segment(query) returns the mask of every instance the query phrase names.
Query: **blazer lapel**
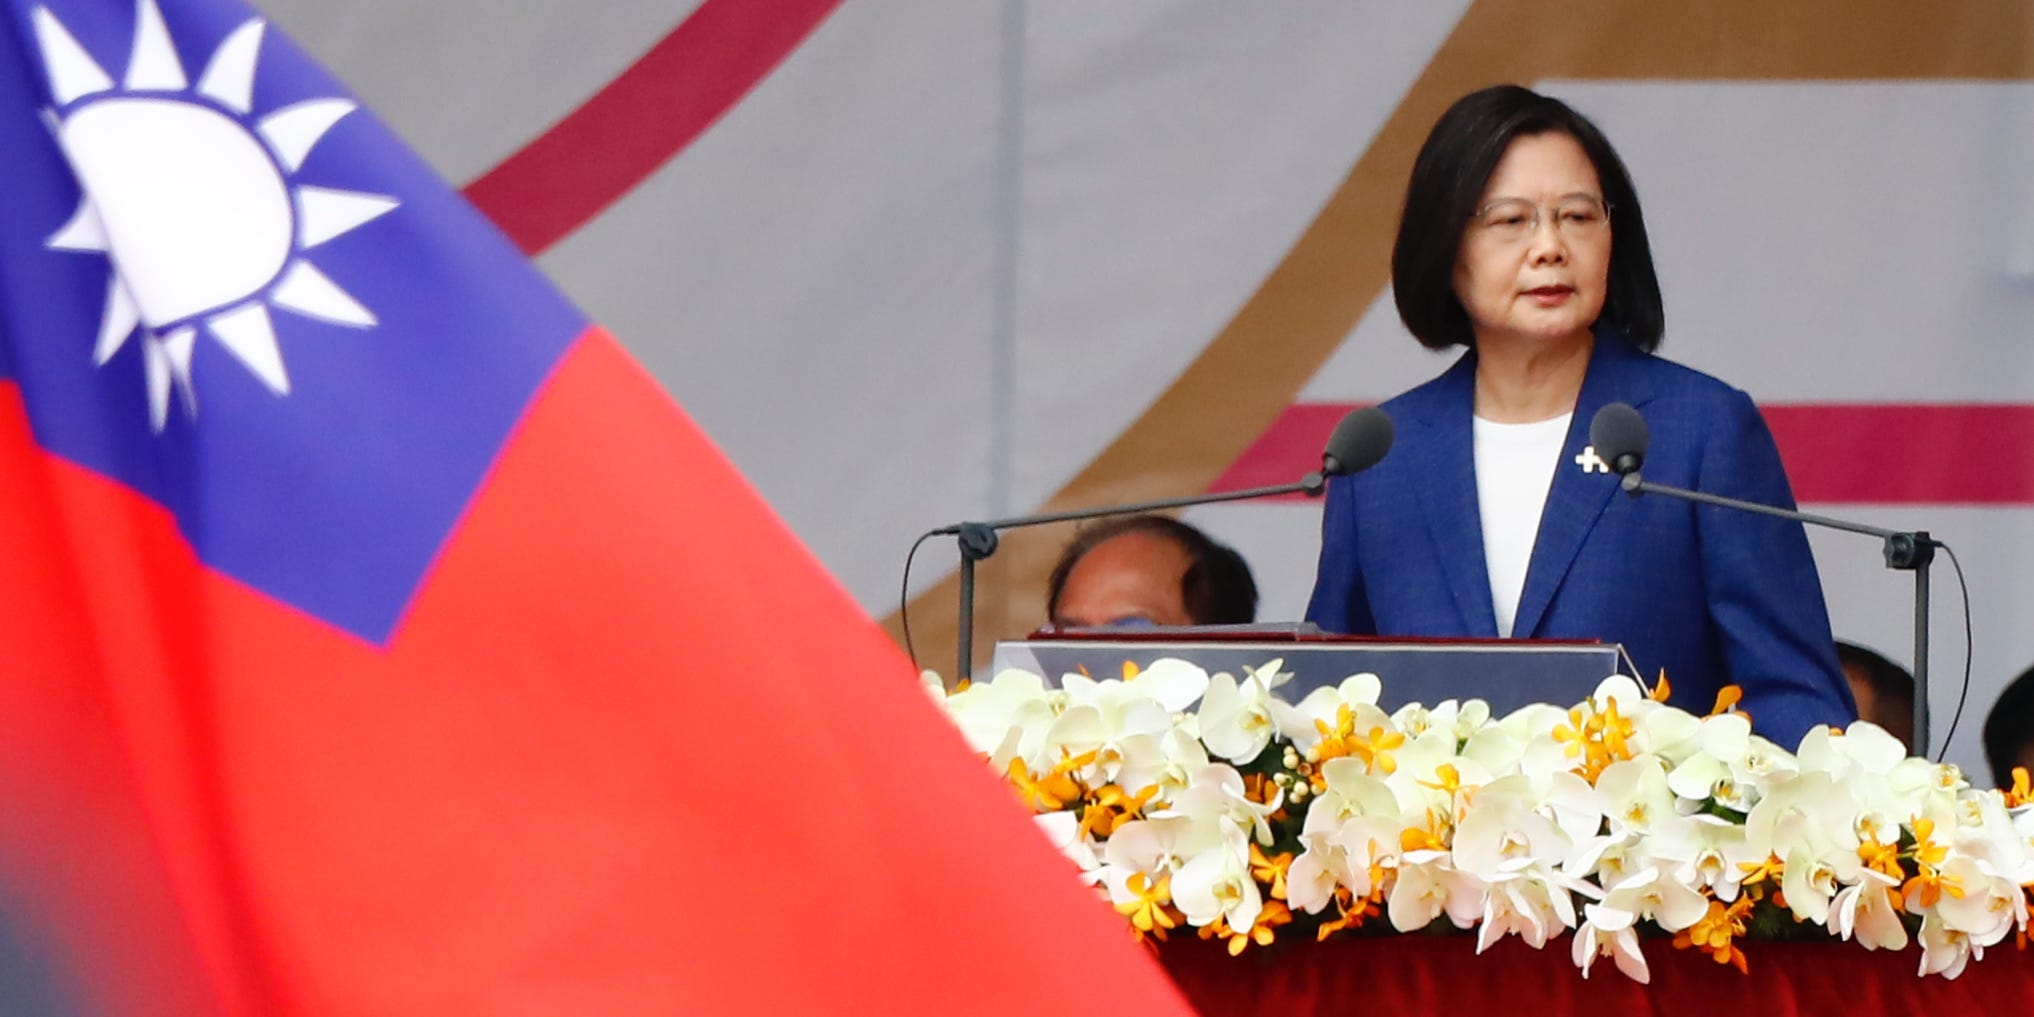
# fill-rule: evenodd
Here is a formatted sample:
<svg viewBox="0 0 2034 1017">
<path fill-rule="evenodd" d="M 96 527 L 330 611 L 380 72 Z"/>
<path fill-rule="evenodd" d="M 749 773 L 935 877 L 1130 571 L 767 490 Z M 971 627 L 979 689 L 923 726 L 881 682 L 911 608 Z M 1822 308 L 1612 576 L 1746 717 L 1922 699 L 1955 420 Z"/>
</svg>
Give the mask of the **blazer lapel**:
<svg viewBox="0 0 2034 1017">
<path fill-rule="evenodd" d="M 1415 486 L 1433 548 L 1460 616 L 1461 631 L 1472 637 L 1494 638 L 1497 633 L 1481 530 L 1474 465 L 1472 425 L 1475 357 L 1472 351 L 1442 376 L 1432 398 L 1418 408 L 1416 439 L 1421 443 L 1413 460 L 1423 465 L 1415 471 Z"/>
<path fill-rule="evenodd" d="M 1618 399 L 1640 407 L 1652 397 L 1641 367 L 1643 355 L 1619 334 L 1600 332 L 1545 504 L 1512 631 L 1520 639 L 1537 635 L 1546 611 L 1587 536 L 1619 489 L 1616 477 L 1593 465 L 1593 459 L 1585 458 L 1585 450 L 1591 451 L 1588 435 L 1591 420 L 1603 406 Z M 1583 462 L 1592 462 L 1585 473 Z"/>
</svg>

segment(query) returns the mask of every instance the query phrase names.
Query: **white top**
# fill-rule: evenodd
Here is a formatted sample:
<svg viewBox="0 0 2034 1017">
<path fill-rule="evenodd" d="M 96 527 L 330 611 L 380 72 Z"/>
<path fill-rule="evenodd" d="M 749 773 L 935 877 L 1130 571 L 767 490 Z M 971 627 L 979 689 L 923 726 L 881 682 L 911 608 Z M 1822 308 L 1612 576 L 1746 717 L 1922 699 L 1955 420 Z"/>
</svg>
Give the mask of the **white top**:
<svg viewBox="0 0 2034 1017">
<path fill-rule="evenodd" d="M 1571 413 L 1543 421 L 1521 424 L 1492 422 L 1478 417 L 1473 422 L 1473 453 L 1481 526 L 1498 636 L 1510 638 L 1543 511 L 1572 417 Z"/>
</svg>

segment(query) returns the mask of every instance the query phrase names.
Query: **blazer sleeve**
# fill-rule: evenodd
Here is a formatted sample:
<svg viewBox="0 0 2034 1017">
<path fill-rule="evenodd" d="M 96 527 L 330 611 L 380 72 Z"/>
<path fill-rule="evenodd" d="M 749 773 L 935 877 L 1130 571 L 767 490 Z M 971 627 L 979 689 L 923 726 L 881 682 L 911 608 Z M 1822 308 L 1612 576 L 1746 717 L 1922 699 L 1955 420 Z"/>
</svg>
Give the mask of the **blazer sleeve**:
<svg viewBox="0 0 2034 1017">
<path fill-rule="evenodd" d="M 1338 477 L 1329 482 L 1323 512 L 1321 549 L 1316 581 L 1306 613 L 1306 619 L 1325 631 L 1361 635 L 1375 634 L 1376 627 L 1369 606 L 1358 555 L 1355 496 L 1352 477 Z"/>
<path fill-rule="evenodd" d="M 1697 537 L 1710 622 L 1728 670 L 1727 680 L 1743 689 L 1742 708 L 1751 715 L 1758 732 L 1792 751 L 1815 724 L 1842 726 L 1857 718 L 1857 710 L 1835 656 L 1834 641 L 1820 582 L 1802 523 L 1719 507 L 1699 506 L 1696 510 Z M 1795 504 L 1772 434 L 1747 394 L 1731 388 L 1716 426 L 1710 429 L 1699 460 L 1696 489 L 1749 501 L 1792 508 Z"/>
</svg>

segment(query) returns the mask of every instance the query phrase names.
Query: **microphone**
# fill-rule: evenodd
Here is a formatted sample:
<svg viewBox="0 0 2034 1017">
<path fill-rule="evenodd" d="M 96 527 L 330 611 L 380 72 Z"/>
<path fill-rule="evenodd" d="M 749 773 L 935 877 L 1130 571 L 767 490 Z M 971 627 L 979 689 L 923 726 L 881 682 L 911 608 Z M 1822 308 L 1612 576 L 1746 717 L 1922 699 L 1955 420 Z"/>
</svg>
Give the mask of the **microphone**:
<svg viewBox="0 0 2034 1017">
<path fill-rule="evenodd" d="M 1598 457 L 1617 475 L 1624 476 L 1637 472 L 1642 465 L 1649 441 L 1649 433 L 1643 417 L 1632 407 L 1622 402 L 1613 402 L 1601 408 L 1592 419 L 1589 433 L 1590 441 Z"/>
<path fill-rule="evenodd" d="M 931 530 L 926 536 L 955 535 L 960 553 L 960 623 L 958 629 L 958 678 L 971 677 L 974 564 L 992 555 L 998 547 L 1001 530 L 1072 521 L 1298 493 L 1318 498 L 1325 490 L 1328 479 L 1362 472 L 1384 459 L 1395 439 L 1395 428 L 1388 414 L 1372 405 L 1352 411 L 1337 424 L 1324 447 L 1321 467 L 1295 482 L 1223 492 L 954 524 Z"/>
<path fill-rule="evenodd" d="M 1900 531 L 1650 482 L 1640 475 L 1649 441 L 1648 426 L 1635 408 L 1620 401 L 1604 405 L 1592 418 L 1589 434 L 1595 453 L 1619 478 L 1620 488 L 1633 498 L 1647 494 L 1660 494 L 1692 502 L 1748 512 L 1880 538 L 1886 568 L 1915 572 L 1915 597 L 1913 754 L 1925 757 L 1928 738 L 1929 569 L 1937 547 L 1947 547 L 1924 531 Z"/>
<path fill-rule="evenodd" d="M 1343 476 L 1361 472 L 1377 464 L 1388 452 L 1395 438 L 1395 427 L 1388 415 L 1377 406 L 1359 408 L 1344 416 L 1331 433 L 1323 453 L 1323 473 L 1327 477 Z"/>
</svg>

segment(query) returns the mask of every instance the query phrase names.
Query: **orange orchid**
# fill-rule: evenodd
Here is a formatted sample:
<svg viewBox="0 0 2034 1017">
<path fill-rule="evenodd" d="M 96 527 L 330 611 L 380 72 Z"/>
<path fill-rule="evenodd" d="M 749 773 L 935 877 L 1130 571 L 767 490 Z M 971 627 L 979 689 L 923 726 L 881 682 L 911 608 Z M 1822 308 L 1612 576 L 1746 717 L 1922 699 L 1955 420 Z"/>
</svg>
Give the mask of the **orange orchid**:
<svg viewBox="0 0 2034 1017">
<path fill-rule="evenodd" d="M 1405 745 L 1405 734 L 1378 726 L 1372 727 L 1367 735 L 1357 736 L 1352 742 L 1350 754 L 1361 760 L 1374 772 L 1388 774 L 1395 773 L 1397 764 L 1392 752 Z"/>
<path fill-rule="evenodd" d="M 1116 905 L 1116 910 L 1127 917 L 1140 939 L 1147 936 L 1160 941 L 1166 940 L 1167 931 L 1177 927 L 1180 917 L 1170 905 L 1170 875 L 1161 875 L 1154 884 L 1148 874 L 1140 872 L 1131 876 L 1125 885 L 1135 899 Z"/>
<path fill-rule="evenodd" d="M 1133 795 L 1115 784 L 1105 785 L 1089 794 L 1087 806 L 1083 811 L 1080 827 L 1080 835 L 1106 838 L 1123 822 L 1143 818 L 1143 811 L 1158 791 L 1157 785 L 1148 785 Z"/>
<path fill-rule="evenodd" d="M 1440 818 L 1430 808 L 1427 813 L 1427 825 L 1410 827 L 1401 832 L 1401 851 L 1406 852 L 1425 850 L 1448 851 L 1448 844 L 1439 831 L 1442 823 Z"/>
<path fill-rule="evenodd" d="M 1214 934 L 1226 940 L 1228 953 L 1232 956 L 1240 955 L 1253 942 L 1260 946 L 1270 946 L 1275 940 L 1275 928 L 1292 923 L 1293 915 L 1289 907 L 1280 901 L 1268 900 L 1264 904 L 1257 919 L 1249 929 L 1240 931 L 1231 929 L 1224 920 L 1219 919 L 1209 927 L 1216 930 Z M 1205 928 L 1202 932 L 1202 938 L 1211 938 Z"/>
<path fill-rule="evenodd" d="M 1748 961 L 1734 940 L 1744 935 L 1748 916 L 1754 902 L 1746 896 L 1727 907 L 1715 899 L 1709 902 L 1707 914 L 1692 926 L 1676 934 L 1672 944 L 1677 948 L 1698 950 L 1711 956 L 1717 963 L 1734 965 L 1741 973 L 1748 973 Z"/>
<path fill-rule="evenodd" d="M 1716 716 L 1732 711 L 1743 698 L 1743 689 L 1736 685 L 1724 685 L 1718 692 L 1709 715 Z"/>
<path fill-rule="evenodd" d="M 1616 700 L 1611 698 L 1600 710 L 1592 703 L 1579 704 L 1568 711 L 1567 723 L 1556 725 L 1551 736 L 1564 746 L 1565 755 L 1578 761 L 1577 772 L 1592 783 L 1611 763 L 1633 758 L 1629 740 L 1636 731 L 1631 719 L 1621 715 Z"/>
<path fill-rule="evenodd" d="M 1657 703 L 1666 703 L 1671 693 L 1671 689 L 1666 670 L 1662 668 L 1653 687 L 1647 695 L 1650 700 Z"/>
<path fill-rule="evenodd" d="M 1932 838 L 1936 823 L 1926 818 L 1916 818 L 1912 824 L 1915 841 L 1912 856 L 1916 863 L 1917 873 L 1902 885 L 1899 892 L 1901 898 L 1912 901 L 1922 907 L 1934 907 L 1944 893 L 1956 899 L 1965 897 L 1965 888 L 1956 878 L 1943 874 L 1939 868 L 1948 856 L 1949 850 L 1947 846 L 1935 843 Z M 1899 872 L 1891 873 L 1897 878 Z"/>
<path fill-rule="evenodd" d="M 1334 899 L 1338 917 L 1323 921 L 1316 930 L 1316 941 L 1322 941 L 1345 929 L 1360 927 L 1367 920 L 1381 914 L 1380 896 L 1377 892 L 1359 901 L 1347 887 L 1337 887 Z"/>
<path fill-rule="evenodd" d="M 1066 760 L 1049 772 L 1034 775 L 1022 759 L 1012 759 L 1007 774 L 1009 782 L 1018 790 L 1020 799 L 1036 812 L 1050 812 L 1062 810 L 1071 802 L 1079 800 L 1082 796 L 1081 786 L 1071 775 L 1071 771 L 1092 761 L 1093 753 L 1088 753 L 1080 760 Z"/>
<path fill-rule="evenodd" d="M 2011 786 L 2002 792 L 2008 808 L 2017 808 L 2034 803 L 2034 788 L 2030 788 L 2030 776 L 2027 767 L 2013 767 Z"/>
<path fill-rule="evenodd" d="M 1784 863 L 1778 856 L 1769 856 L 1765 861 L 1739 863 L 1739 869 L 1747 874 L 1738 882 L 1747 887 L 1767 881 L 1777 884 L 1784 873 Z"/>
<path fill-rule="evenodd" d="M 1252 876 L 1259 884 L 1268 887 L 1270 898 L 1280 901 L 1287 900 L 1287 880 L 1294 856 L 1291 852 L 1282 852 L 1274 856 L 1267 857 L 1260 847 L 1254 842 L 1249 845 L 1250 870 Z"/>
<path fill-rule="evenodd" d="M 1354 711 L 1348 703 L 1338 705 L 1333 726 L 1324 720 L 1316 719 L 1314 725 L 1322 737 L 1310 754 L 1311 760 L 1316 763 L 1353 754 L 1355 750 L 1356 736 Z"/>
</svg>

